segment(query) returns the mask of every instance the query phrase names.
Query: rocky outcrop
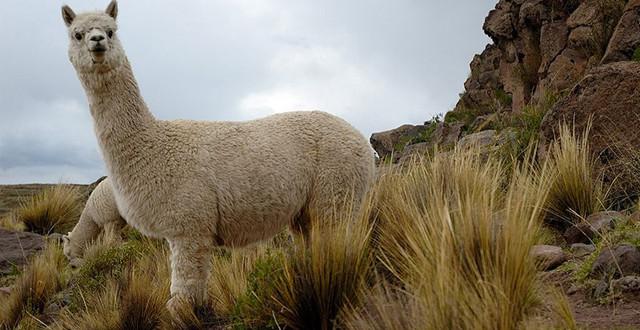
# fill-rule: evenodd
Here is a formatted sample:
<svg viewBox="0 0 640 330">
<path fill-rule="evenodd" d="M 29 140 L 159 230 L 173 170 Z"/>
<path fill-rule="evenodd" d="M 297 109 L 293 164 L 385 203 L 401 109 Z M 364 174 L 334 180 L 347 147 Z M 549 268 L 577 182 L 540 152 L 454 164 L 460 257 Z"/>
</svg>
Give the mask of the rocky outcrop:
<svg viewBox="0 0 640 330">
<path fill-rule="evenodd" d="M 494 41 L 482 53 L 474 58 L 471 64 L 471 75 L 465 84 L 465 92 L 454 111 L 466 111 L 470 108 L 481 108 L 480 112 L 494 112 L 496 107 L 502 106 L 503 110 L 519 111 L 534 98 L 538 98 L 547 93 L 556 93 L 569 89 L 585 74 L 586 70 L 598 64 L 603 55 L 623 11 L 624 1 L 616 1 L 588 0 L 584 1 L 538 0 L 501 0 L 486 18 L 483 28 L 485 32 Z M 627 49 L 635 45 L 633 38 L 627 37 L 623 30 L 628 30 L 632 25 L 634 7 L 629 3 L 616 35 L 622 41 L 615 43 L 626 47 L 609 45 L 612 54 L 609 58 L 614 58 L 615 49 L 622 48 Z"/>
<path fill-rule="evenodd" d="M 372 134 L 370 138 L 370 143 L 381 159 L 389 157 L 402 151 L 407 143 L 421 135 L 426 129 L 426 125 L 410 125 L 406 124 L 394 129 Z"/>
<path fill-rule="evenodd" d="M 464 84 L 465 89 L 454 109 L 445 115 L 446 124 L 463 124 L 460 138 L 486 129 L 504 128 L 511 118 L 517 117 L 528 104 L 542 104 L 545 110 L 557 99 L 568 94 L 545 119 L 543 126 L 543 142 L 551 138 L 561 118 L 569 118 L 577 112 L 578 129 L 584 127 L 585 118 L 593 118 L 594 145 L 593 150 L 606 159 L 621 153 L 602 146 L 598 141 L 603 140 L 608 132 L 613 132 L 615 142 L 620 139 L 619 135 L 627 135 L 632 141 L 623 141 L 621 148 L 640 146 L 634 142 L 640 135 L 626 132 L 636 127 L 640 116 L 631 115 L 637 108 L 637 64 L 623 61 L 640 60 L 640 0 L 500 0 L 485 19 L 483 30 L 493 40 L 482 53 L 474 57 L 470 64 L 471 74 Z M 388 154 L 395 144 L 378 143 L 375 133 L 372 142 L 381 156 Z M 409 135 L 404 146 L 423 143 L 408 150 L 423 150 L 431 146 L 427 141 L 417 141 Z M 629 184 L 629 180 L 618 178 L 619 183 L 640 187 L 640 181 Z M 629 121 L 620 121 L 617 115 L 625 112 Z M 613 169 L 618 174 L 621 169 Z M 622 189 L 625 194 L 629 189 Z"/>
<path fill-rule="evenodd" d="M 453 146 L 461 136 L 463 125 L 462 123 L 457 123 L 449 124 L 438 121 L 429 121 L 422 125 L 403 125 L 395 129 L 373 134 L 370 139 L 370 143 L 381 159 L 391 159 L 395 162 L 403 162 L 410 159 L 415 155 L 424 154 L 433 149 L 436 145 L 443 146 Z"/>
<path fill-rule="evenodd" d="M 611 38 L 606 52 L 602 61 L 602 64 L 619 61 L 626 61 L 634 59 L 634 57 L 640 57 L 638 50 L 640 46 L 640 0 L 629 1 L 619 22 Z"/>
<path fill-rule="evenodd" d="M 13 272 L 15 267 L 19 267 L 27 263 L 29 257 L 37 253 L 44 247 L 45 241 L 43 236 L 34 233 L 13 231 L 2 229 L 0 229 L 0 275 L 7 274 Z"/>
<path fill-rule="evenodd" d="M 637 130 L 640 125 L 640 69 L 640 63 L 628 61 L 611 63 L 594 68 L 574 87 L 568 95 L 557 102 L 545 116 L 542 123 L 541 132 L 543 141 L 551 141 L 556 135 L 559 123 L 565 122 L 574 125 L 576 132 L 581 132 L 590 126 L 589 141 L 590 150 L 596 155 L 598 165 L 604 172 L 603 178 L 607 187 L 611 186 L 610 196 L 617 201 L 626 197 L 634 198 L 638 191 L 638 183 L 636 169 L 628 166 L 638 155 L 637 151 L 640 147 L 640 135 Z"/>
</svg>

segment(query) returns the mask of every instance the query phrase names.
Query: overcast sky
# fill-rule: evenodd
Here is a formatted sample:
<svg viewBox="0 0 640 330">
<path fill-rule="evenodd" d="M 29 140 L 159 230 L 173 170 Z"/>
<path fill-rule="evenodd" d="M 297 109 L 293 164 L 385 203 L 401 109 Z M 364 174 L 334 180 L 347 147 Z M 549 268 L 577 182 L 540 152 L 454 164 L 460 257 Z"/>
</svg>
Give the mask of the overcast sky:
<svg viewBox="0 0 640 330">
<path fill-rule="evenodd" d="M 323 110 L 343 117 L 368 137 L 372 132 L 390 129 L 405 123 L 419 123 L 454 107 L 469 72 L 469 62 L 489 41 L 481 29 L 484 18 L 496 0 L 200 0 L 120 0 L 119 5 L 119 34 L 147 103 L 159 119 L 244 120 L 291 110 Z M 105 174 L 84 92 L 67 57 L 68 36 L 60 14 L 61 1 L 3 0 L 0 12 L 0 170 L 0 183 L 61 182 L 88 183 Z M 67 0 L 75 12 L 105 8 L 108 1 Z"/>
</svg>

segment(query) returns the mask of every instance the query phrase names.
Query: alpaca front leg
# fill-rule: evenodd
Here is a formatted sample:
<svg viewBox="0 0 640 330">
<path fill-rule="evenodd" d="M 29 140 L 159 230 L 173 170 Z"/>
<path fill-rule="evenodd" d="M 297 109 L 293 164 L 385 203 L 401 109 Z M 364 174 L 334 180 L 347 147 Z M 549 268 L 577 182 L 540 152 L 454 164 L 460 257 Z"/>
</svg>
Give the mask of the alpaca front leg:
<svg viewBox="0 0 640 330">
<path fill-rule="evenodd" d="M 201 305 L 206 301 L 207 281 L 210 272 L 211 262 L 211 254 L 212 248 L 211 244 L 206 244 L 206 239 L 199 239 L 196 237 L 191 237 L 187 239 L 175 240 L 169 240 L 171 252 L 171 263 L 172 271 L 170 293 L 171 291 L 171 298 L 167 304 L 170 311 L 174 312 L 179 308 L 178 306 L 184 303 L 190 303 L 196 306 Z"/>
</svg>

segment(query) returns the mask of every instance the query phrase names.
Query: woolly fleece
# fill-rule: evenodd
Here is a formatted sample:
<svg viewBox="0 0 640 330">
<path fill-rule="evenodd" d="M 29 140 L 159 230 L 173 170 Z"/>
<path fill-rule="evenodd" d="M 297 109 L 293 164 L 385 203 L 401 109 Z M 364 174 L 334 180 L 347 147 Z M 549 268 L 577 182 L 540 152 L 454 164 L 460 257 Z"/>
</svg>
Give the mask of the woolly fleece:
<svg viewBox="0 0 640 330">
<path fill-rule="evenodd" d="M 63 237 L 63 250 L 65 255 L 73 265 L 77 266 L 81 263 L 84 250 L 87 244 L 96 237 L 105 226 L 111 225 L 117 228 L 121 227 L 125 225 L 125 220 L 121 217 L 116 204 L 110 180 L 111 179 L 107 178 L 98 184 L 89 197 L 78 222 L 72 231 Z"/>
</svg>

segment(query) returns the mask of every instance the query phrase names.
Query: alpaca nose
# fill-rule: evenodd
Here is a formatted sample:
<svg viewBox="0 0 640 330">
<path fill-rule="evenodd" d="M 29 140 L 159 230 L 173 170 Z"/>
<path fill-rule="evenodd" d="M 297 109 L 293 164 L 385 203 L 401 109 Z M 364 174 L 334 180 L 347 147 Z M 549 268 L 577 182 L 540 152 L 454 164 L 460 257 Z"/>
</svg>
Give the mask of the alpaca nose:
<svg viewBox="0 0 640 330">
<path fill-rule="evenodd" d="M 105 37 L 101 35 L 95 35 L 91 36 L 90 40 L 92 41 L 99 42 L 105 39 Z"/>
</svg>

